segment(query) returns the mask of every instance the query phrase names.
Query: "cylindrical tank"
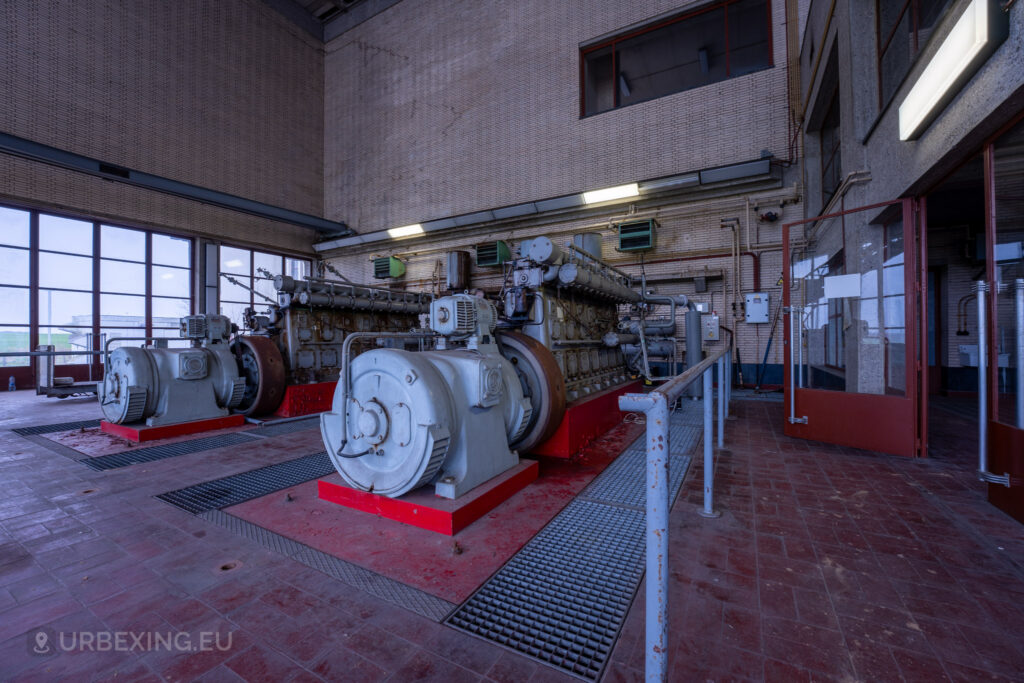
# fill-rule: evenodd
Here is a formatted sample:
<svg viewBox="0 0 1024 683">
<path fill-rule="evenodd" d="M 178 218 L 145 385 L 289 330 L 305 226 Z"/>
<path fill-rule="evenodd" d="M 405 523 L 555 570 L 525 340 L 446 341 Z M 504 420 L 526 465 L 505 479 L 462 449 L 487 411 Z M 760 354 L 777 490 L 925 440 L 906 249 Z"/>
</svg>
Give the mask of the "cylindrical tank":
<svg viewBox="0 0 1024 683">
<path fill-rule="evenodd" d="M 563 252 L 550 238 L 542 236 L 530 239 L 528 258 L 536 263 L 545 264 L 556 264 L 561 262 L 563 258 Z"/>
<path fill-rule="evenodd" d="M 108 358 L 103 381 L 98 388 L 101 408 L 107 420 L 121 425 L 146 419 L 149 426 L 185 422 L 225 415 L 242 400 L 246 382 L 239 375 L 237 364 L 226 342 L 230 329 L 230 321 L 224 316 L 190 316 L 182 319 L 182 336 L 193 340 L 204 339 L 204 345 L 183 349 L 120 347 L 111 352 Z"/>
</svg>

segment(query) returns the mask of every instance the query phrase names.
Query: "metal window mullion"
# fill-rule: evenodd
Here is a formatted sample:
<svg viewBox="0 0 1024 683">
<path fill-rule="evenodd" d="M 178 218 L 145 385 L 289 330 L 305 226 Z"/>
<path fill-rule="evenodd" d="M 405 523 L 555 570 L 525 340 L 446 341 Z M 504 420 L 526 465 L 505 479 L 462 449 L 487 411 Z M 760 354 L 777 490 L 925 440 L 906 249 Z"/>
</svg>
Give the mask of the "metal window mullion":
<svg viewBox="0 0 1024 683">
<path fill-rule="evenodd" d="M 145 237 L 145 273 L 144 294 L 145 300 L 144 307 L 145 329 L 145 336 L 152 336 L 153 325 L 152 322 L 153 311 L 152 298 L 152 271 L 153 266 L 152 233 L 146 230 Z"/>
<path fill-rule="evenodd" d="M 29 213 L 30 221 L 29 246 L 29 351 L 33 350 L 38 345 L 39 335 L 39 238 L 39 212 L 32 209 Z M 30 372 L 35 378 L 38 361 L 36 357 L 29 357 Z"/>
<path fill-rule="evenodd" d="M 101 308 L 100 278 L 101 243 L 99 222 L 95 220 L 92 224 L 92 252 L 92 306 L 93 310 L 92 323 L 92 343 L 89 351 L 97 350 L 97 346 L 99 341 Z M 88 360 L 89 372 L 89 378 L 91 381 L 93 371 L 100 372 L 99 356 L 90 356 Z"/>
</svg>

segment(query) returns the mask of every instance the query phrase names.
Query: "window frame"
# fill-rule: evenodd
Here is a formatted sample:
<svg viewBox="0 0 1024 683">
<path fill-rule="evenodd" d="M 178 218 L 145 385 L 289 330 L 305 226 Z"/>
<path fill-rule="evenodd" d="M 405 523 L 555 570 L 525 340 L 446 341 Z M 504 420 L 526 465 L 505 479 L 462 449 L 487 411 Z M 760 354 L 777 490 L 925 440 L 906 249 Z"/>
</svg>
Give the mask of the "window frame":
<svg viewBox="0 0 1024 683">
<path fill-rule="evenodd" d="M 579 119 L 587 118 L 633 105 L 651 101 L 715 83 L 719 83 L 735 78 L 775 67 L 774 54 L 774 41 L 772 17 L 772 0 L 765 0 L 765 14 L 768 61 L 767 66 L 735 76 L 731 76 L 729 38 L 729 7 L 745 0 L 715 0 L 699 7 L 685 10 L 668 18 L 656 19 L 646 25 L 636 28 L 626 29 L 617 35 L 579 46 Z M 719 9 L 724 11 L 724 29 L 726 78 L 697 86 L 688 87 L 626 104 L 620 104 L 620 91 L 617 77 L 617 44 L 642 35 L 647 34 Z M 611 62 L 613 105 L 607 109 L 587 113 L 586 91 L 587 65 L 587 55 L 611 47 Z"/>
<path fill-rule="evenodd" d="M 287 260 L 305 262 L 307 274 L 312 274 L 312 259 L 305 257 L 292 255 L 281 252 L 263 250 L 229 243 L 217 244 L 217 310 L 220 315 L 227 315 L 223 311 L 223 304 L 245 305 L 249 308 L 255 309 L 258 305 L 271 305 L 261 298 L 257 302 L 256 287 L 256 279 L 264 279 L 256 271 L 256 254 L 270 256 L 280 259 L 279 274 L 285 274 Z M 221 269 L 221 251 L 224 247 L 248 252 L 249 274 L 227 273 Z M 247 302 L 234 299 L 225 299 L 223 295 L 223 286 L 226 275 L 236 279 L 243 283 L 248 289 L 249 296 Z M 241 330 L 245 321 L 232 318 L 232 322 L 238 325 Z"/>
<path fill-rule="evenodd" d="M 875 22 L 876 87 L 878 111 L 882 112 L 891 104 L 929 40 L 931 36 L 922 41 L 920 34 L 921 0 L 903 0 L 903 7 L 895 16 L 895 20 L 883 42 L 882 11 L 882 3 L 887 0 L 874 0 Z M 883 64 L 886 53 L 896 39 L 899 32 L 899 27 L 908 11 L 910 15 L 909 22 L 912 41 L 908 60 L 901 75 L 896 79 L 891 93 L 886 98 L 883 82 Z M 950 0 L 942 0 L 942 6 L 939 10 L 931 27 L 933 29 L 941 22 L 943 16 L 952 4 Z"/>
</svg>

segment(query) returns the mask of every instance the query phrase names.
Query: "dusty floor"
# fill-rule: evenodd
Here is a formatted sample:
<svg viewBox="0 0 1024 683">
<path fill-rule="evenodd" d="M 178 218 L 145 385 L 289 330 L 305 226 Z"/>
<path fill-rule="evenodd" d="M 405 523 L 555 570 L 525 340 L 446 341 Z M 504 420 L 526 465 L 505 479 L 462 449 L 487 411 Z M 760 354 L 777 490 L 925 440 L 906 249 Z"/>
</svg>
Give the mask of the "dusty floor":
<svg viewBox="0 0 1024 683">
<path fill-rule="evenodd" d="M 937 420 L 935 458 L 919 462 L 783 437 L 781 404 L 762 401 L 736 401 L 717 469 L 719 520 L 699 518 L 702 469 L 696 460 L 672 515 L 671 680 L 1024 680 L 1024 527 L 985 503 L 983 488 L 972 478 L 971 420 L 950 409 Z M 574 680 L 549 668 L 372 597 L 333 578 L 153 498 L 155 494 L 292 458 L 321 448 L 310 435 L 280 437 L 98 472 L 14 433 L 10 428 L 99 417 L 95 400 L 46 400 L 20 392 L 0 395 L 0 478 L 7 494 L 0 502 L 0 680 L 192 680 Z M 231 637 L 230 647 L 192 654 L 162 651 L 103 652 L 90 648 L 50 655 L 33 654 L 40 626 L 49 634 L 211 632 Z M 635 601 L 603 680 L 642 680 L 643 599 Z"/>
</svg>

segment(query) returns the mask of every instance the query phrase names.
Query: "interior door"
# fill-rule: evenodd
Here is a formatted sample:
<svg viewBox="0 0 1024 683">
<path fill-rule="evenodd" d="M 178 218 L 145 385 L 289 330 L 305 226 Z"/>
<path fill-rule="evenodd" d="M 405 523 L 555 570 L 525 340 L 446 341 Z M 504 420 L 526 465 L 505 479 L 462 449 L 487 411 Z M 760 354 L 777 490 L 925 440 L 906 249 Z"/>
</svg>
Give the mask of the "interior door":
<svg viewBox="0 0 1024 683">
<path fill-rule="evenodd" d="M 784 431 L 786 435 L 907 456 L 920 454 L 917 371 L 920 363 L 917 339 L 917 282 L 914 200 L 905 199 L 852 209 L 784 225 L 784 288 L 786 357 L 785 392 L 787 415 Z"/>
<path fill-rule="evenodd" d="M 987 468 L 989 478 L 989 499 L 1020 521 L 1024 521 L 1024 120 L 1012 127 L 985 149 L 987 226 L 989 233 L 987 280 L 988 311 L 987 378 L 988 451 Z"/>
</svg>

